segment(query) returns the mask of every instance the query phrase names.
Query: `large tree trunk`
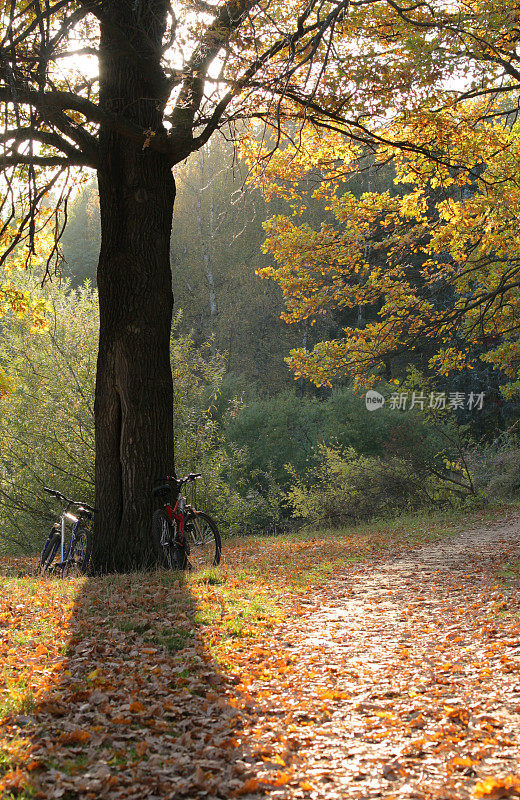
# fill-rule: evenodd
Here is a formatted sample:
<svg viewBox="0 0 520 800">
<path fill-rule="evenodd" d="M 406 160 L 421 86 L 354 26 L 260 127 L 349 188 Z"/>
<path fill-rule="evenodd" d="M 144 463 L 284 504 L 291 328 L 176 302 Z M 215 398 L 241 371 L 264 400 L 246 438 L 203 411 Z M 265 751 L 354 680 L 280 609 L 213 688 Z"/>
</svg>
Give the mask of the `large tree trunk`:
<svg viewBox="0 0 520 800">
<path fill-rule="evenodd" d="M 95 405 L 96 455 L 96 504 L 99 509 L 95 527 L 93 562 L 95 571 L 122 571 L 144 568 L 154 562 L 151 534 L 152 499 L 151 490 L 155 477 L 173 472 L 173 391 L 169 347 L 173 301 L 169 251 L 175 187 L 169 159 L 103 128 L 100 132 L 101 161 L 98 170 L 101 223 L 101 248 L 98 270 L 100 313 L 100 332 Z M 109 111 L 121 112 L 150 131 L 162 131 L 162 77 L 159 66 L 160 46 L 166 18 L 166 0 L 105 0 L 103 7 L 108 23 L 101 26 L 100 63 L 100 104 Z M 121 45 L 121 32 L 127 36 L 135 51 L 142 52 L 144 69 L 140 70 Z"/>
</svg>

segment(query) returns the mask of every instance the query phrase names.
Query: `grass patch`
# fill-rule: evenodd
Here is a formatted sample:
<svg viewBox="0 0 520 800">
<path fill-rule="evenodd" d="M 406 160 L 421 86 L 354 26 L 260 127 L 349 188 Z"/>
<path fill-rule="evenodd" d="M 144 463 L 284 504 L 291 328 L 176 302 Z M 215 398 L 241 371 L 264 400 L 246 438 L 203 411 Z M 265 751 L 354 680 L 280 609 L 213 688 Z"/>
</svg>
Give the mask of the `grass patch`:
<svg viewBox="0 0 520 800">
<path fill-rule="evenodd" d="M 138 634 L 141 634 L 147 631 L 150 627 L 150 622 L 143 622 L 136 619 L 128 619 L 126 620 L 122 620 L 118 625 L 120 630 L 127 633 L 134 632 Z"/>
<path fill-rule="evenodd" d="M 219 568 L 212 567 L 214 568 L 208 568 L 199 571 L 194 574 L 193 579 L 193 583 L 212 585 L 219 585 L 225 582 L 227 578 Z"/>
<path fill-rule="evenodd" d="M 507 586 L 518 583 L 520 579 L 520 557 L 512 559 L 504 564 L 497 572 L 497 575 L 503 585 Z"/>
<path fill-rule="evenodd" d="M 0 719 L 9 716 L 13 716 L 30 714 L 37 707 L 37 702 L 33 692 L 29 689 L 21 689 L 17 686 L 16 688 L 8 686 L 7 688 L 8 694 L 7 698 L 0 705 Z"/>
<path fill-rule="evenodd" d="M 68 774 L 73 775 L 84 771 L 87 764 L 88 760 L 85 754 L 80 754 L 72 759 L 63 762 L 63 767 L 64 771 Z"/>
<path fill-rule="evenodd" d="M 182 650 L 185 647 L 192 636 L 192 632 L 188 629 L 180 627 L 170 629 L 164 629 L 155 633 L 150 639 L 150 643 L 156 644 L 164 648 L 169 652 L 174 652 Z"/>
<path fill-rule="evenodd" d="M 161 570 L 157 574 L 159 579 L 160 585 L 167 588 L 170 587 L 175 587 L 180 588 L 185 585 L 186 577 L 184 572 L 174 570 L 169 572 Z"/>
</svg>

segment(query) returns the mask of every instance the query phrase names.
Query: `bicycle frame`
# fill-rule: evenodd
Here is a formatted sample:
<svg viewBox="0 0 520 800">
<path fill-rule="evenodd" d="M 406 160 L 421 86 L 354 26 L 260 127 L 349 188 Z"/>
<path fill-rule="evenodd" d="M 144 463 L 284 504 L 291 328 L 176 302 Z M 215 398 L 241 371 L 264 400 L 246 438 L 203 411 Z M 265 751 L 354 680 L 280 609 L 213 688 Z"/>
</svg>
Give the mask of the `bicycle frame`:
<svg viewBox="0 0 520 800">
<path fill-rule="evenodd" d="M 172 523 L 177 523 L 176 534 L 176 540 L 182 545 L 185 539 L 184 528 L 184 524 L 187 516 L 185 511 L 186 503 L 186 498 L 180 494 L 174 506 L 169 501 L 163 505 Z M 195 529 L 201 541 L 203 540 L 199 524 L 195 510 L 188 506 L 188 513 L 190 516 L 190 522 Z"/>
<path fill-rule="evenodd" d="M 60 569 L 63 577 L 75 553 L 78 540 L 78 531 L 82 530 L 81 526 L 84 519 L 90 519 L 97 509 L 86 503 L 68 498 L 60 492 L 44 486 L 43 490 L 64 504 L 59 520 L 55 522 L 41 553 L 40 564 L 44 570 L 51 569 L 55 571 Z M 90 533 L 87 527 L 83 560 L 79 562 L 84 573 L 87 569 L 90 556 Z M 66 542 L 66 530 L 67 520 L 71 525 L 71 532 L 68 546 Z M 60 557 L 59 563 L 52 564 L 59 551 Z M 74 514 L 71 509 L 77 507 Z"/>
<path fill-rule="evenodd" d="M 76 533 L 80 525 L 80 518 L 70 512 L 68 508 L 61 514 L 60 520 L 61 542 L 61 568 L 63 570 L 70 557 L 71 549 L 76 537 Z M 74 523 L 72 528 L 71 537 L 67 548 L 67 552 L 65 556 L 65 533 L 66 519 Z"/>
<path fill-rule="evenodd" d="M 184 539 L 184 497 L 180 494 L 174 506 L 169 502 L 164 503 L 164 507 L 172 523 L 177 523 L 178 530 L 180 535 L 180 542 L 182 543 Z"/>
<path fill-rule="evenodd" d="M 76 540 L 76 535 L 81 523 L 81 518 L 71 513 L 67 507 L 60 516 L 60 521 L 54 526 L 53 531 L 57 530 L 58 526 L 60 531 L 60 542 L 59 546 L 60 552 L 60 562 L 55 566 L 61 568 L 62 574 L 69 561 L 73 546 Z M 66 538 L 66 520 L 73 522 L 70 540 L 67 547 L 65 546 Z M 53 561 L 57 548 L 51 552 L 51 561 Z M 49 538 L 53 535 L 52 531 Z"/>
</svg>

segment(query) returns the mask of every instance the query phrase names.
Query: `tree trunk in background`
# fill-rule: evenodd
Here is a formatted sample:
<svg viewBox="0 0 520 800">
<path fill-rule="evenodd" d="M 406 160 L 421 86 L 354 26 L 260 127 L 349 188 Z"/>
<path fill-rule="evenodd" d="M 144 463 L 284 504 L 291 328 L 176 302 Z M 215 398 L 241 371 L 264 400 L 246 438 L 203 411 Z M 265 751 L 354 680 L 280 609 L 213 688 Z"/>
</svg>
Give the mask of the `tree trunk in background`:
<svg viewBox="0 0 520 800">
<path fill-rule="evenodd" d="M 202 252 L 205 273 L 208 285 L 210 317 L 210 330 L 212 338 L 211 343 L 211 350 L 213 357 L 216 353 L 216 343 L 215 339 L 216 329 L 216 318 L 218 314 L 218 309 L 213 270 L 213 262 L 212 258 L 213 254 L 215 230 L 214 223 L 214 200 L 212 195 L 210 199 L 209 232 L 207 237 L 204 235 L 202 213 L 202 196 L 204 188 L 208 186 L 205 165 L 205 152 L 201 151 L 201 188 L 194 187 L 197 197 L 197 210 L 199 241 Z M 214 188 L 210 187 L 211 193 Z"/>
<path fill-rule="evenodd" d="M 173 303 L 169 248 L 175 188 L 169 159 L 103 128 L 100 133 L 101 160 L 98 171 L 101 225 L 101 248 L 97 275 L 100 306 L 100 332 L 95 405 L 96 449 L 96 504 L 99 509 L 95 526 L 93 567 L 96 572 L 132 570 L 149 566 L 154 561 L 151 534 L 152 501 L 151 490 L 155 477 L 174 472 L 173 417 L 173 391 L 169 347 Z M 102 7 L 110 23 L 101 25 L 100 62 L 100 102 L 106 110 L 119 111 L 152 131 L 162 131 L 162 111 L 164 83 L 159 59 L 168 3 L 163 0 L 148 0 L 137 4 L 128 0 L 105 0 Z M 126 55 L 117 39 L 122 31 L 142 57 L 146 69 L 140 69 Z"/>
</svg>

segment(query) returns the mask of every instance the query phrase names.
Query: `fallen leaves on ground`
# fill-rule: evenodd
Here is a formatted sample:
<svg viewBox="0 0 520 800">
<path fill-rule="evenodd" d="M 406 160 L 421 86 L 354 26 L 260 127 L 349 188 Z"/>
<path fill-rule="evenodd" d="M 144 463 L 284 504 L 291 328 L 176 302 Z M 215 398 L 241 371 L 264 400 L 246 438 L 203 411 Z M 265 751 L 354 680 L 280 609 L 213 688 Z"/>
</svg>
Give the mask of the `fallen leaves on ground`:
<svg viewBox="0 0 520 800">
<path fill-rule="evenodd" d="M 465 537 L 441 538 L 438 530 L 366 531 L 359 534 L 243 540 L 227 547 L 225 567 L 181 579 L 170 572 L 68 580 L 4 577 L 0 602 L 0 784 L 2 796 L 48 798 L 245 798 L 266 795 L 275 798 L 499 798 L 520 796 L 520 753 L 518 741 L 520 714 L 520 604 L 515 590 L 500 578 L 501 565 L 518 557 L 519 518 L 510 512 L 507 523 L 476 523 Z"/>
</svg>

